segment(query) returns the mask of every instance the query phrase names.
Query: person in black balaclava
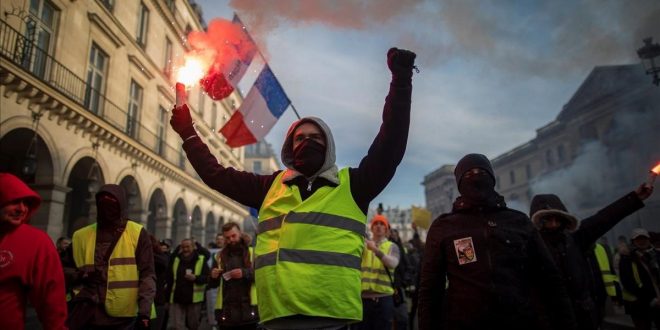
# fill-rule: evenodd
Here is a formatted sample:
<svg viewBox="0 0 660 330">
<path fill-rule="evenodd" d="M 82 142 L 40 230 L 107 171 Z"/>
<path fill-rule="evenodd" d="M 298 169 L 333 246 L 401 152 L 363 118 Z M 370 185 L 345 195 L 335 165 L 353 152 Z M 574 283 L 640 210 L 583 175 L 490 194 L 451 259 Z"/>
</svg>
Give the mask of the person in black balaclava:
<svg viewBox="0 0 660 330">
<path fill-rule="evenodd" d="M 64 259 L 66 280 L 74 287 L 82 287 L 71 303 L 72 307 L 68 323 L 70 329 L 112 328 L 117 329 L 148 329 L 156 289 L 153 250 L 149 235 L 143 226 L 127 218 L 127 200 L 123 187 L 113 184 L 103 185 L 96 195 L 97 222 L 77 230 L 73 236 L 71 245 Z"/>
<path fill-rule="evenodd" d="M 360 262 L 364 244 L 366 216 L 370 202 L 383 190 L 393 177 L 406 149 L 410 118 L 413 68 L 416 55 L 406 50 L 391 48 L 387 53 L 387 64 L 392 77 L 382 116 L 382 125 L 367 154 L 356 167 L 340 169 L 336 167 L 335 144 L 330 128 L 318 117 L 306 117 L 292 123 L 282 146 L 281 159 L 287 169 L 266 175 L 238 171 L 221 165 L 195 131 L 189 109 L 186 105 L 174 108 L 170 124 L 183 140 L 183 147 L 191 164 L 202 179 L 209 187 L 242 204 L 259 210 L 258 234 L 255 249 L 255 277 L 258 294 L 259 314 L 265 327 L 271 329 L 341 329 L 362 319 L 362 306 L 360 280 Z"/>
<path fill-rule="evenodd" d="M 468 154 L 459 161 L 454 171 L 460 195 L 454 203 L 452 212 L 435 219 L 428 232 L 422 266 L 419 293 L 419 325 L 421 330 L 445 329 L 534 329 L 540 323 L 531 297 L 538 292 L 544 307 L 552 314 L 553 329 L 575 329 L 575 320 L 565 288 L 547 250 L 528 217 L 523 213 L 507 208 L 503 198 L 494 190 L 496 182 L 490 162 L 483 154 Z"/>
</svg>

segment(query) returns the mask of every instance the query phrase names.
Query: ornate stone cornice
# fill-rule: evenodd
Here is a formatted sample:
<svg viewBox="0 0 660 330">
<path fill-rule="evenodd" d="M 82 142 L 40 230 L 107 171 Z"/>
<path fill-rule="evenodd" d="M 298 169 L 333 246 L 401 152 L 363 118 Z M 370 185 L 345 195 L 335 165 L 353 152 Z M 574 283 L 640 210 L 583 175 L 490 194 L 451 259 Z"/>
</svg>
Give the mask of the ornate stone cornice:
<svg viewBox="0 0 660 330">
<path fill-rule="evenodd" d="M 156 153 L 99 117 L 84 108 L 72 99 L 8 61 L 2 61 L 0 68 L 0 84 L 6 86 L 4 96 L 8 98 L 16 94 L 16 103 L 28 102 L 28 108 L 42 108 L 48 119 L 73 130 L 75 134 L 86 135 L 97 137 L 102 145 L 113 148 L 127 156 L 140 161 L 151 170 L 173 180 L 216 203 L 220 204 L 238 214 L 248 214 L 244 207 L 209 187 L 204 183 L 163 158 Z"/>
</svg>

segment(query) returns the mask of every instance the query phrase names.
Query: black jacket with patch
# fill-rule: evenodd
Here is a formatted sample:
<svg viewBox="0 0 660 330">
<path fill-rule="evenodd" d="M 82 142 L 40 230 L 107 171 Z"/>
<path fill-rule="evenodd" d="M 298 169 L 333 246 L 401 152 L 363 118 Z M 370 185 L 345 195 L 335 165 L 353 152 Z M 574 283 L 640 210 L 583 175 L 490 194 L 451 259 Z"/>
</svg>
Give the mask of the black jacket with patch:
<svg viewBox="0 0 660 330">
<path fill-rule="evenodd" d="M 537 293 L 553 317 L 554 327 L 558 329 L 575 329 L 575 321 L 567 294 L 557 270 L 541 238 L 527 216 L 520 212 L 507 208 L 501 198 L 492 206 L 470 206 L 460 198 L 455 202 L 453 212 L 441 216 L 434 221 L 428 232 L 422 267 L 419 295 L 419 322 L 421 330 L 455 329 L 534 329 L 539 323 L 534 297 Z M 469 244 L 473 248 L 474 256 L 464 250 Z"/>
</svg>

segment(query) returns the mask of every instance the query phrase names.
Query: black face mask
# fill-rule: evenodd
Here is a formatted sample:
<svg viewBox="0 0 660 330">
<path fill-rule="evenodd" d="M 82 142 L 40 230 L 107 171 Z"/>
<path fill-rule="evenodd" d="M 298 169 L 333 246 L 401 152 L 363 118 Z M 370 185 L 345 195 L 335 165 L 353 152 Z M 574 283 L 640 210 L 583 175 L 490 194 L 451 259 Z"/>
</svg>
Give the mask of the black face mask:
<svg viewBox="0 0 660 330">
<path fill-rule="evenodd" d="M 99 196 L 96 200 L 98 219 L 98 225 L 104 227 L 110 227 L 119 225 L 121 221 L 121 208 L 119 202 L 114 198 L 104 194 Z"/>
<path fill-rule="evenodd" d="M 492 177 L 486 173 L 482 173 L 482 174 L 470 176 L 462 179 L 458 188 L 461 195 L 468 200 L 475 202 L 485 202 L 498 195 L 494 190 L 495 183 Z"/>
<path fill-rule="evenodd" d="M 293 151 L 293 168 L 307 177 L 309 177 L 316 173 L 321 167 L 325 160 L 326 147 L 311 139 L 304 139 Z"/>
</svg>

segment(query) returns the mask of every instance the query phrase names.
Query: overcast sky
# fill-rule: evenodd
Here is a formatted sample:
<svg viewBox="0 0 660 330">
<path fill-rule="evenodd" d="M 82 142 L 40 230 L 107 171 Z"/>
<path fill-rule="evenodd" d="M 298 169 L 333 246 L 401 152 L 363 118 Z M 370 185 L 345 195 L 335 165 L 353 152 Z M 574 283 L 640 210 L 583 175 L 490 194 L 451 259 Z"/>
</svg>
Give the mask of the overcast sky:
<svg viewBox="0 0 660 330">
<path fill-rule="evenodd" d="M 343 1 L 295 0 L 262 1 L 248 0 L 196 0 L 203 8 L 206 23 L 215 18 L 231 19 L 234 11 L 240 16 L 301 116 L 317 116 L 329 123 L 336 141 L 338 166 L 356 166 L 367 151 L 380 126 L 382 110 L 390 79 L 385 54 L 390 47 L 406 48 L 417 53 L 417 65 L 421 72 L 413 76 L 412 117 L 408 147 L 403 161 L 389 185 L 373 202 L 390 206 L 425 205 L 422 178 L 444 164 L 453 164 L 466 153 L 483 153 L 491 159 L 534 138 L 536 129 L 552 121 L 595 66 L 639 63 L 636 52 L 645 37 L 660 39 L 660 0 L 621 0 L 485 1 L 467 0 L 433 1 L 398 0 Z M 273 145 L 278 157 L 287 128 L 297 118 L 289 108 L 265 139 Z M 241 86 L 245 96 L 254 79 L 246 75 Z"/>
</svg>

